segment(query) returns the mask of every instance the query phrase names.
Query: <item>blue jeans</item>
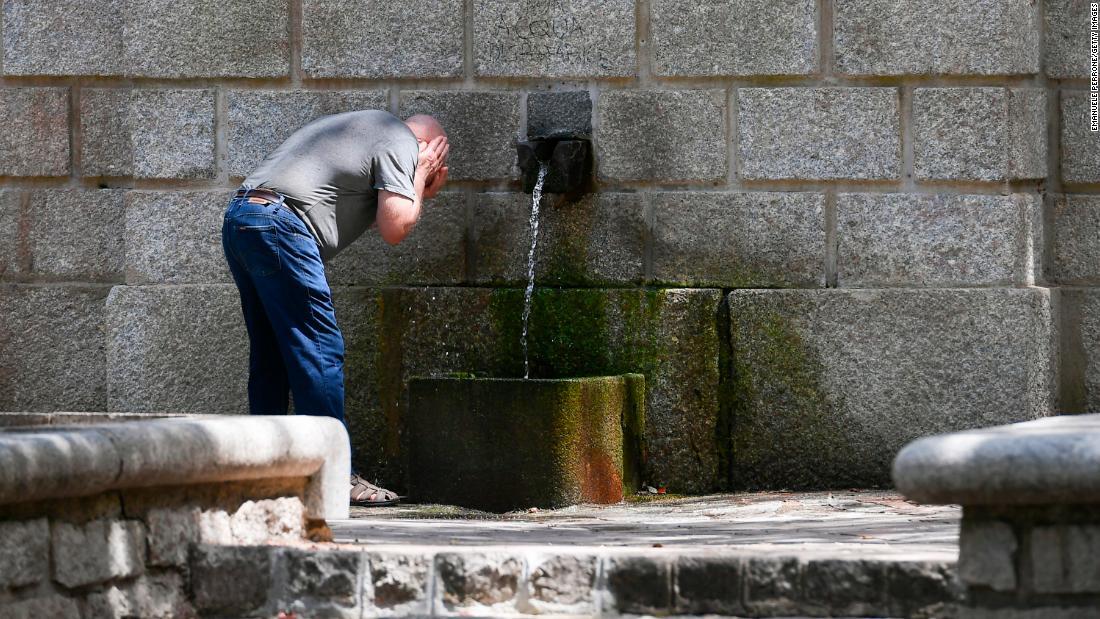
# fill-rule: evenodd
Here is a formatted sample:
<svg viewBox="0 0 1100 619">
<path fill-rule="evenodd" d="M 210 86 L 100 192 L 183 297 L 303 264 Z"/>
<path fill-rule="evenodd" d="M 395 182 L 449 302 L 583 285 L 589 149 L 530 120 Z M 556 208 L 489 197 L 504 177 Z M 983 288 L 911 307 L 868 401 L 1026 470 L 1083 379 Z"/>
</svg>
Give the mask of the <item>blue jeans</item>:
<svg viewBox="0 0 1100 619">
<path fill-rule="evenodd" d="M 240 292 L 242 309 L 250 342 L 248 393 L 250 414 L 275 415 L 288 413 L 288 391 L 292 391 L 296 414 L 332 416 L 344 423 L 344 340 L 337 324 L 333 303 L 318 245 L 306 225 L 283 201 L 269 204 L 253 203 L 241 196 L 231 200 L 225 213 L 222 231 L 223 249 L 234 280 Z"/>
</svg>

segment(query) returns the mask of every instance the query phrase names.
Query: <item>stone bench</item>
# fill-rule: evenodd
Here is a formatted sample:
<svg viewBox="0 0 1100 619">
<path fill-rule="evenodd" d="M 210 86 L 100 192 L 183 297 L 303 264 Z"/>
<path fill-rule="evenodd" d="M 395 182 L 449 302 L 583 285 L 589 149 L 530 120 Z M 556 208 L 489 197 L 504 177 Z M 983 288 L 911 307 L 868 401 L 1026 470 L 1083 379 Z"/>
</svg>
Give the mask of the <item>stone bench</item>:
<svg viewBox="0 0 1100 619">
<path fill-rule="evenodd" d="M 190 554 L 198 547 L 245 545 L 294 544 L 329 538 L 324 520 L 348 518 L 349 439 L 342 423 L 327 417 L 287 416 L 221 416 L 116 420 L 107 415 L 0 415 L 0 617 L 54 617 L 191 616 Z"/>
<path fill-rule="evenodd" d="M 964 617 L 1063 618 L 1097 616 L 1100 599 L 1100 415 L 1052 417 L 1021 423 L 923 438 L 905 446 L 894 461 L 893 474 L 897 489 L 912 500 L 925 503 L 963 505 L 963 518 L 960 534 L 959 574 L 968 591 Z"/>
</svg>

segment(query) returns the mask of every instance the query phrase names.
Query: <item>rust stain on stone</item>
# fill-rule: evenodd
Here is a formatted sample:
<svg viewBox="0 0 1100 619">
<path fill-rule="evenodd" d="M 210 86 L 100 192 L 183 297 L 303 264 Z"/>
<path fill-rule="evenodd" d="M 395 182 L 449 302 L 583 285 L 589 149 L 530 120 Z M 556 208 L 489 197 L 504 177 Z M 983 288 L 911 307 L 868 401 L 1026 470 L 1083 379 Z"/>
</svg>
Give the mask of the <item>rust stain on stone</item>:
<svg viewBox="0 0 1100 619">
<path fill-rule="evenodd" d="M 617 503 L 623 499 L 621 471 L 611 456 L 603 451 L 596 449 L 588 449 L 584 457 L 581 483 L 582 495 L 582 501 L 601 504 Z"/>
</svg>

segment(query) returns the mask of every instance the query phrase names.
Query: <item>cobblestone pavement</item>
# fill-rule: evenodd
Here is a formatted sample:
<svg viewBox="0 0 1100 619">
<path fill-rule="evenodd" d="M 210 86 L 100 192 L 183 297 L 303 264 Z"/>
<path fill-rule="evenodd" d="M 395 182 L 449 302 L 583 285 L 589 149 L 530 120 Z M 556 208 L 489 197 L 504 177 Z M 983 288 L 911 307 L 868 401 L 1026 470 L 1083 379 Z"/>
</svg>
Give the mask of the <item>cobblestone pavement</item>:
<svg viewBox="0 0 1100 619">
<path fill-rule="evenodd" d="M 838 491 L 806 493 L 777 492 L 732 494 L 650 500 L 606 506 L 582 505 L 555 510 L 493 514 L 437 505 L 408 505 L 384 508 L 352 508 L 352 519 L 330 522 L 337 542 L 381 546 L 421 545 L 434 546 L 546 546 L 650 548 L 697 550 L 701 547 L 745 550 L 757 554 L 793 554 L 812 557 L 954 561 L 957 555 L 960 511 L 956 506 L 920 506 L 888 491 Z"/>
</svg>

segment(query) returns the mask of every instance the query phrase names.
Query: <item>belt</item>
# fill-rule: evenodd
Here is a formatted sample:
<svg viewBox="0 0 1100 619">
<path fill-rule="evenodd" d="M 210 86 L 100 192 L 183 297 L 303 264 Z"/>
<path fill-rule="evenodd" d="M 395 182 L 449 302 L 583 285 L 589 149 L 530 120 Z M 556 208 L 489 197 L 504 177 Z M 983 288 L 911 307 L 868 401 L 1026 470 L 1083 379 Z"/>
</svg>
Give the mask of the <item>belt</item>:
<svg viewBox="0 0 1100 619">
<path fill-rule="evenodd" d="M 243 189 L 243 188 L 237 191 L 235 195 L 236 198 L 245 197 L 255 197 L 263 199 L 270 203 L 277 203 L 283 201 L 284 197 L 277 192 L 264 188 Z"/>
</svg>

